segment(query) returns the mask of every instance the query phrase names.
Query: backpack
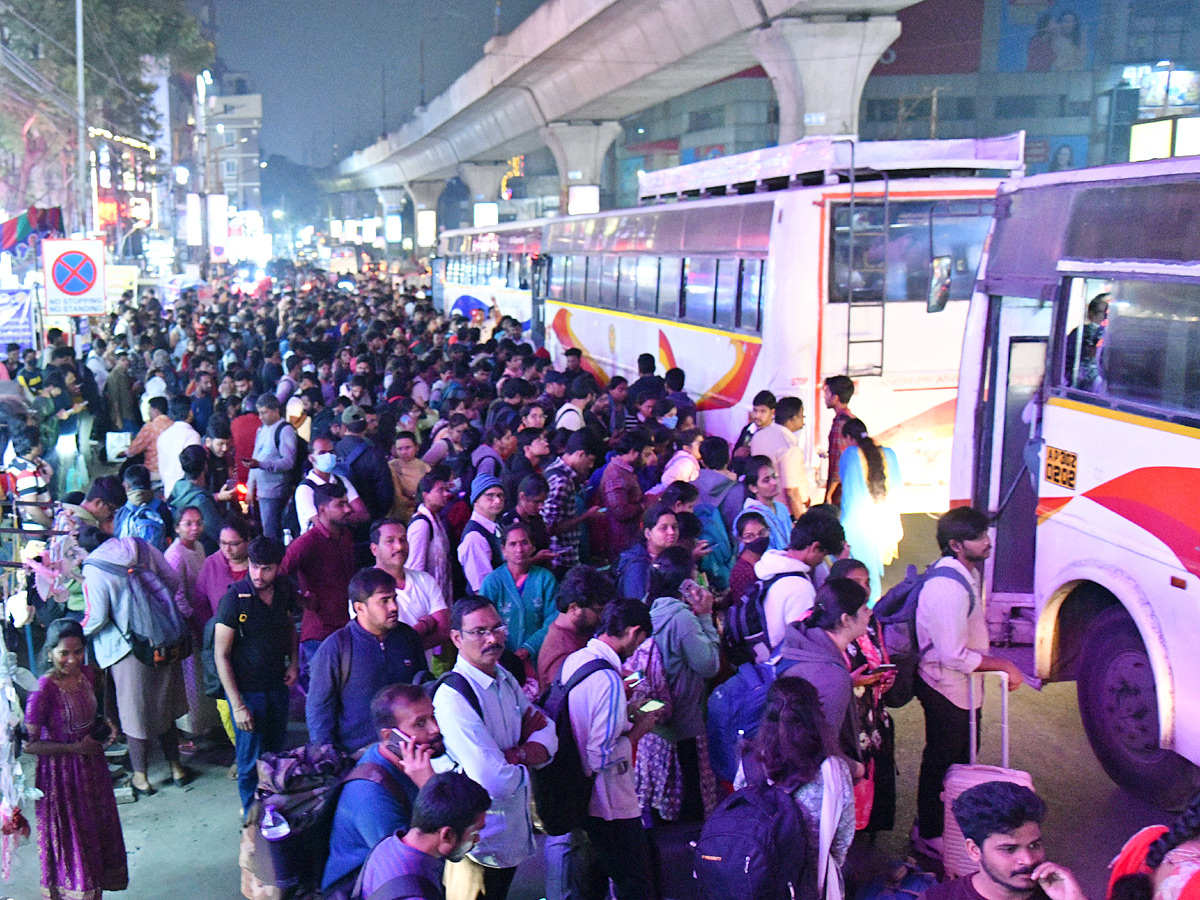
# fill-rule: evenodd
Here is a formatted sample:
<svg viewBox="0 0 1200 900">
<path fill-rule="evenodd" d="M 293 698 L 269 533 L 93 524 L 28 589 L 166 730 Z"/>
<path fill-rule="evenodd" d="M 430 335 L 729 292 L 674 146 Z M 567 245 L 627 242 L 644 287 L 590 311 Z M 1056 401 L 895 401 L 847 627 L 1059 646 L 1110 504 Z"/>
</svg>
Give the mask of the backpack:
<svg viewBox="0 0 1200 900">
<path fill-rule="evenodd" d="M 154 570 L 149 561 L 150 548 L 144 539 L 134 537 L 136 557 L 132 564 L 127 566 L 95 559 L 92 555 L 85 559 L 83 566 L 91 566 L 127 581 L 130 589 L 128 632 L 125 636 L 131 645 L 134 656 L 145 665 L 151 667 L 164 667 L 187 657 L 191 651 L 191 631 L 184 617 L 175 604 L 173 592 Z"/>
<path fill-rule="evenodd" d="M 367 450 L 369 446 L 365 439 L 349 451 L 344 458 L 339 458 L 333 470 L 333 474 L 341 477 L 353 483 L 351 475 L 351 469 L 353 465 L 362 455 Z"/>
<path fill-rule="evenodd" d="M 259 782 L 243 835 L 242 865 L 263 885 L 278 889 L 281 895 L 296 898 L 321 896 L 349 897 L 347 889 L 354 884 L 358 871 L 341 879 L 324 896 L 319 891 L 328 857 L 334 817 L 342 788 L 351 780 L 367 780 L 381 786 L 397 799 L 407 803 L 403 789 L 390 772 L 376 763 L 359 763 L 329 745 L 305 745 L 292 750 L 262 754 L 258 762 Z M 267 806 L 286 819 L 290 831 L 282 839 L 271 841 L 262 836 L 260 825 Z"/>
<path fill-rule="evenodd" d="M 886 706 L 898 708 L 913 700 L 920 659 L 927 648 L 920 647 L 917 640 L 916 619 L 919 596 L 926 582 L 935 577 L 952 578 L 967 590 L 970 599 L 969 616 L 976 606 L 974 588 L 966 577 L 953 566 L 940 566 L 935 562 L 919 575 L 915 566 L 909 565 L 903 580 L 885 593 L 874 605 L 874 615 L 879 623 L 882 643 L 888 652 L 891 662 L 897 666 L 895 683 L 884 697 Z"/>
<path fill-rule="evenodd" d="M 295 494 L 293 489 L 283 512 L 281 522 L 282 528 L 294 537 L 299 537 L 302 532 L 298 517 Z M 314 488 L 318 486 L 305 477 L 296 484 L 296 491 L 302 485 L 307 483 Z"/>
<path fill-rule="evenodd" d="M 558 741 L 558 749 L 548 764 L 532 772 L 534 801 L 542 821 L 543 831 L 550 836 L 561 836 L 582 825 L 587 817 L 595 778 L 584 773 L 582 756 L 574 735 L 570 720 L 568 699 L 571 691 L 591 675 L 604 670 L 615 671 L 610 663 L 602 659 L 595 659 L 582 665 L 565 684 L 558 678 L 539 696 L 538 705 L 555 725 Z"/>
<path fill-rule="evenodd" d="M 694 510 L 695 515 L 699 518 L 702 526 L 700 538 L 708 542 L 711 548 L 710 552 L 699 561 L 699 569 L 707 574 L 714 589 L 721 590 L 727 589 L 734 555 L 729 533 L 718 506 L 710 503 L 698 503 Z"/>
<path fill-rule="evenodd" d="M 855 900 L 912 900 L 919 897 L 938 883 L 935 876 L 920 869 L 913 859 L 895 860 L 886 872 L 859 889 Z"/>
<path fill-rule="evenodd" d="M 114 518 L 114 537 L 131 537 L 143 540 L 161 551 L 165 548 L 166 524 L 160 513 L 147 503 L 137 507 L 124 506 L 119 509 Z"/>
<path fill-rule="evenodd" d="M 794 799 L 784 788 L 764 782 L 735 792 L 720 804 L 704 824 L 695 848 L 695 876 L 701 898 L 712 900 L 816 900 L 815 880 L 805 892 L 802 882 L 807 868 L 809 834 L 804 817 Z"/>
<path fill-rule="evenodd" d="M 225 694 L 215 662 L 215 627 L 218 622 L 217 616 L 213 615 L 205 624 L 203 632 L 201 655 L 201 664 L 203 675 L 203 686 L 206 696 L 215 699 L 225 699 Z M 237 595 L 238 605 L 237 610 L 239 614 L 245 611 L 252 596 L 249 592 L 239 591 Z"/>
<path fill-rule="evenodd" d="M 733 783 L 741 759 L 743 746 L 756 735 L 764 713 L 767 693 L 774 681 L 796 662 L 792 659 L 781 656 L 770 661 L 761 663 L 748 662 L 741 665 L 732 677 L 717 687 L 709 697 L 707 723 L 708 747 L 713 772 L 724 782 Z"/>
<path fill-rule="evenodd" d="M 805 572 L 783 572 L 765 580 L 759 579 L 747 590 L 743 597 L 734 603 L 725 613 L 723 640 L 729 650 L 752 650 L 756 644 L 769 645 L 765 608 L 765 600 L 770 589 L 779 580 L 786 577 L 808 577 Z M 768 650 L 775 649 L 768 646 Z"/>
<path fill-rule="evenodd" d="M 295 437 L 295 454 L 292 469 L 285 473 L 285 480 L 290 491 L 303 479 L 305 472 L 305 465 L 308 454 L 308 443 L 304 441 L 286 419 L 275 431 L 274 438 L 275 448 L 278 453 L 281 448 L 281 436 L 284 428 L 291 428 Z"/>
</svg>

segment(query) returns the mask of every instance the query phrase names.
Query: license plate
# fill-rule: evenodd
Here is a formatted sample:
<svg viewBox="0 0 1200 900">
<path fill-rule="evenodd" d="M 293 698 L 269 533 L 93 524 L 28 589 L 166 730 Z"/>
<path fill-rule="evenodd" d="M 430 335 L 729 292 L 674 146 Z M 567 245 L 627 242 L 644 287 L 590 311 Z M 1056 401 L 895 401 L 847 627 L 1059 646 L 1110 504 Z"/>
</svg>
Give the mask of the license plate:
<svg viewBox="0 0 1200 900">
<path fill-rule="evenodd" d="M 1045 480 L 1053 484 L 1073 490 L 1076 484 L 1077 460 L 1077 454 L 1052 447 L 1047 446 L 1045 469 Z"/>
</svg>

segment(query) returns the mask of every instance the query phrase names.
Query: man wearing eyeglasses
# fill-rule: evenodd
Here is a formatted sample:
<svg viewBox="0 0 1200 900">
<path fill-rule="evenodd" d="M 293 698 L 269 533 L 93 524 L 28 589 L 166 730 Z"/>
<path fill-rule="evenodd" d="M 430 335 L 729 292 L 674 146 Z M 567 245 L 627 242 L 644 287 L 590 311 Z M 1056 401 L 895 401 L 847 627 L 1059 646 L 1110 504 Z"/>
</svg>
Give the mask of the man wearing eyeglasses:
<svg viewBox="0 0 1200 900">
<path fill-rule="evenodd" d="M 483 597 L 471 596 L 456 602 L 451 610 L 451 639 L 458 650 L 458 661 L 434 693 L 434 707 L 448 755 L 462 771 L 485 788 L 493 800 L 479 842 L 463 861 L 446 866 L 447 900 L 475 900 L 482 895 L 489 900 L 505 900 L 519 864 L 536 851 L 530 808 L 531 786 L 530 770 L 547 764 L 557 749 L 557 737 L 553 723 L 530 703 L 515 677 L 499 664 L 506 642 L 507 628 L 493 604 Z"/>
</svg>

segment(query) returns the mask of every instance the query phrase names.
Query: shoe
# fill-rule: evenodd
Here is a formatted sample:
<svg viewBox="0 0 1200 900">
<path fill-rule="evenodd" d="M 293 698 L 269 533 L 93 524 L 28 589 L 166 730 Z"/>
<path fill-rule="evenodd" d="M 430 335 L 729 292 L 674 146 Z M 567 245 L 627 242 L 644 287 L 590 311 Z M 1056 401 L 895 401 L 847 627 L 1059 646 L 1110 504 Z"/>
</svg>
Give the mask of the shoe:
<svg viewBox="0 0 1200 900">
<path fill-rule="evenodd" d="M 157 791 L 153 786 L 148 784 L 148 787 L 144 789 L 138 787 L 131 781 L 129 786 L 131 789 L 135 798 L 139 798 L 146 795 L 147 797 L 155 795 Z"/>
<path fill-rule="evenodd" d="M 188 767 L 184 767 L 184 771 L 183 776 L 177 777 L 172 776 L 171 783 L 176 787 L 183 788 L 191 784 L 196 779 L 196 772 Z"/>
</svg>

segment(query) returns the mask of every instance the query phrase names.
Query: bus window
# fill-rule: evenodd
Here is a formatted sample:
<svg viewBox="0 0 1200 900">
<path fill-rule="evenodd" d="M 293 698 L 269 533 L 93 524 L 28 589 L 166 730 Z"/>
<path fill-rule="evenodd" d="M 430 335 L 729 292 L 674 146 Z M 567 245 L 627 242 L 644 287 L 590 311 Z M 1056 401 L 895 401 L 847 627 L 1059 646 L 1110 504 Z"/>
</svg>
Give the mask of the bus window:
<svg viewBox="0 0 1200 900">
<path fill-rule="evenodd" d="M 760 260 L 747 260 L 743 263 L 741 275 L 741 288 L 737 311 L 736 326 L 739 330 L 757 333 L 761 330 L 761 302 L 762 284 L 765 262 Z"/>
<path fill-rule="evenodd" d="M 657 292 L 659 272 L 659 258 L 650 256 L 640 256 L 637 260 L 637 284 L 635 302 L 635 308 L 637 312 L 651 315 L 655 315 L 657 311 Z"/>
<path fill-rule="evenodd" d="M 1067 335 L 1064 358 L 1065 362 L 1066 385 L 1077 389 L 1091 391 L 1098 389 L 1099 365 L 1099 346 L 1103 336 L 1108 312 L 1108 301 L 1111 284 L 1108 280 L 1076 278 L 1071 281 L 1067 319 L 1070 330 Z"/>
<path fill-rule="evenodd" d="M 565 291 L 568 279 L 571 257 L 567 256 L 550 257 L 549 264 L 550 273 L 549 278 L 549 296 L 550 300 L 562 301 L 566 300 Z"/>
<path fill-rule="evenodd" d="M 1098 372 L 1090 390 L 1107 396 L 1172 411 L 1200 412 L 1200 320 L 1194 312 L 1200 307 L 1200 284 L 1174 282 L 1123 280 L 1112 282 L 1108 299 L 1107 318 L 1095 339 Z M 1086 337 L 1079 348 L 1080 370 L 1087 345 Z"/>
<path fill-rule="evenodd" d="M 736 311 L 740 271 L 740 262 L 736 259 L 719 259 L 718 264 L 716 286 L 716 305 L 714 322 L 718 328 L 729 329 L 736 327 Z"/>
<path fill-rule="evenodd" d="M 683 262 L 680 258 L 664 257 L 659 260 L 658 298 L 657 315 L 665 318 L 676 319 L 680 317 L 680 301 L 682 280 Z"/>
<path fill-rule="evenodd" d="M 933 257 L 949 257 L 949 300 L 969 300 L 992 214 L 992 201 L 965 200 L 957 201 L 893 201 L 888 204 L 886 235 L 883 222 L 884 212 L 882 203 L 856 203 L 852 230 L 848 203 L 834 204 L 831 252 L 829 302 L 844 303 L 847 299 L 847 283 L 854 287 L 856 302 L 884 299 L 889 302 L 918 301 L 927 304 Z"/>
<path fill-rule="evenodd" d="M 602 306 L 600 285 L 602 270 L 602 258 L 598 256 L 588 256 L 587 261 L 587 282 L 586 303 L 591 306 Z"/>
<path fill-rule="evenodd" d="M 638 259 L 634 257 L 619 257 L 617 309 L 625 311 L 633 311 L 635 307 L 635 300 L 637 292 L 637 275 Z"/>
<path fill-rule="evenodd" d="M 587 271 L 587 257 L 580 255 L 572 256 L 572 261 L 569 271 L 565 300 L 572 303 L 581 304 L 586 303 L 585 292 L 585 286 Z"/>
<path fill-rule="evenodd" d="M 686 289 L 683 296 L 682 318 L 695 324 L 712 326 L 714 319 L 714 300 L 717 264 L 715 258 L 691 257 L 686 260 Z"/>
<path fill-rule="evenodd" d="M 618 297 L 618 274 L 620 258 L 615 256 L 606 256 L 599 259 L 600 265 L 598 302 L 600 306 L 611 309 L 617 307 Z"/>
</svg>

